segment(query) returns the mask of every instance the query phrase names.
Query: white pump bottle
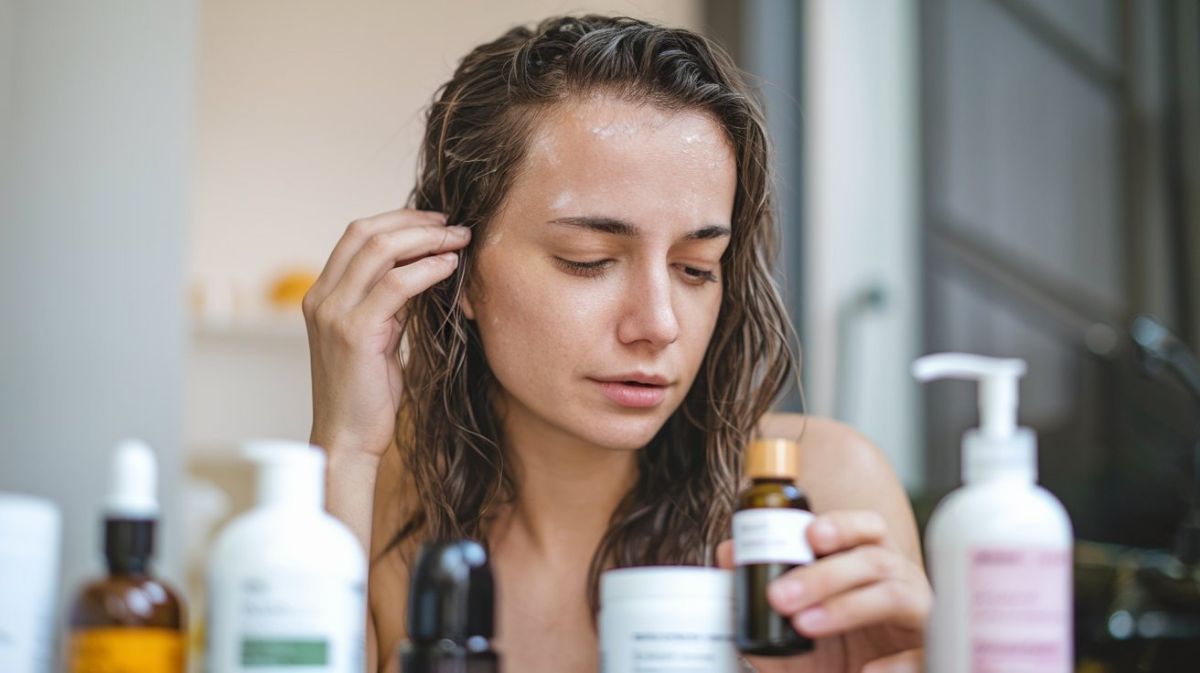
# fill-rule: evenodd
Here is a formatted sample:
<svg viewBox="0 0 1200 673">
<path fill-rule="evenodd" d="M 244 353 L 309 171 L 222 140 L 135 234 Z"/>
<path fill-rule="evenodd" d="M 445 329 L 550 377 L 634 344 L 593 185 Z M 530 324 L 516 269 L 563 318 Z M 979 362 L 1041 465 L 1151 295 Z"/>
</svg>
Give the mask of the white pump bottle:
<svg viewBox="0 0 1200 673">
<path fill-rule="evenodd" d="M 232 521 L 217 538 L 209 570 L 208 669 L 209 673 L 272 673 L 297 670 L 307 673 L 361 673 L 364 666 L 366 557 L 355 536 L 341 522 L 323 511 L 325 454 L 309 444 L 279 440 L 260 440 L 247 443 L 247 456 L 258 463 L 258 507 Z"/>
<path fill-rule="evenodd" d="M 925 644 L 928 673 L 1068 673 L 1073 669 L 1072 528 L 1066 511 L 1056 498 L 1037 484 L 1037 445 L 1032 429 L 1017 426 L 1018 379 L 1027 371 L 1025 361 L 944 352 L 920 358 L 914 363 L 913 374 L 923 382 L 947 377 L 980 381 L 979 405 L 981 428 L 969 430 L 963 438 L 962 469 L 963 486 L 944 498 L 933 513 L 926 531 L 926 552 L 935 598 Z"/>
</svg>

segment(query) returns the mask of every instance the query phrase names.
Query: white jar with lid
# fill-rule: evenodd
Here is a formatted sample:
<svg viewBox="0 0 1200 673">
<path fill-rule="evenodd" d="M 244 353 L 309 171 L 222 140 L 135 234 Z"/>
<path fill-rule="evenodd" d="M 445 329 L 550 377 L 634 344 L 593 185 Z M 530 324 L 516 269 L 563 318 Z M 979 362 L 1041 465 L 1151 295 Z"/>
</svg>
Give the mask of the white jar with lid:
<svg viewBox="0 0 1200 673">
<path fill-rule="evenodd" d="M 599 629 L 601 673 L 738 673 L 738 654 L 734 644 L 733 577 L 730 571 L 707 567 L 672 566 L 627 568 L 607 571 L 601 576 Z"/>
</svg>

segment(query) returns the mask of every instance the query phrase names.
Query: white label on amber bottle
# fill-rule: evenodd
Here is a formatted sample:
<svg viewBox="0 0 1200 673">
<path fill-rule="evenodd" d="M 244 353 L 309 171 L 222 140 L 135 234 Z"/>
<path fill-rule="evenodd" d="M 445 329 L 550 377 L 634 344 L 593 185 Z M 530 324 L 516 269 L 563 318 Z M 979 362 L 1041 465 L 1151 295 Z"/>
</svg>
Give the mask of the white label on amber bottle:
<svg viewBox="0 0 1200 673">
<path fill-rule="evenodd" d="M 805 564 L 813 561 L 814 555 L 806 537 L 807 528 L 813 519 L 813 513 L 804 510 L 776 508 L 756 508 L 736 512 L 733 517 L 734 561 L 737 566 L 768 563 Z"/>
</svg>

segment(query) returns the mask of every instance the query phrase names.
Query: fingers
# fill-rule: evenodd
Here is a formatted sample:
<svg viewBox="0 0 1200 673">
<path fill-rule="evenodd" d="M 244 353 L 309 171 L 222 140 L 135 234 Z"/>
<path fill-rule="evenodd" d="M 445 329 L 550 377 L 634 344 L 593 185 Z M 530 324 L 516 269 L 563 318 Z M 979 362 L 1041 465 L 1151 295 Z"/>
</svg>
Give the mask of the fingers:
<svg viewBox="0 0 1200 673">
<path fill-rule="evenodd" d="M 448 252 L 438 255 L 426 257 L 401 267 L 397 267 L 386 272 L 370 291 L 367 296 L 354 312 L 370 323 L 382 322 L 399 313 L 408 300 L 450 276 L 458 265 L 458 253 Z"/>
<path fill-rule="evenodd" d="M 445 216 L 440 213 L 407 209 L 398 209 L 370 217 L 356 220 L 349 225 L 335 246 L 322 272 L 314 283 L 311 293 L 320 300 L 330 293 L 344 274 L 349 262 L 370 236 L 380 232 L 412 226 L 444 226 L 446 222 Z"/>
<path fill-rule="evenodd" d="M 733 554 L 733 540 L 725 540 L 719 544 L 716 550 L 716 560 L 718 567 L 728 570 L 734 569 Z"/>
<path fill-rule="evenodd" d="M 435 227 L 419 226 L 378 233 L 369 237 L 351 260 L 342 279 L 338 282 L 327 300 L 347 310 L 361 302 L 382 278 L 394 268 L 403 267 L 432 255 L 458 250 L 466 246 L 470 239 L 470 231 L 463 227 Z"/>
<path fill-rule="evenodd" d="M 815 519 L 805 532 L 818 558 L 813 564 L 794 569 L 773 581 L 768 588 L 768 599 L 775 610 L 789 619 L 796 630 L 814 639 L 883 624 L 920 636 L 932 601 L 930 588 L 922 570 L 891 544 L 885 520 L 877 513 L 869 511 L 842 511 L 823 514 Z"/>
<path fill-rule="evenodd" d="M 923 650 L 917 649 L 903 652 L 870 662 L 862 669 L 862 673 L 920 673 L 924 670 L 923 665 L 924 654 Z"/>
<path fill-rule="evenodd" d="M 768 586 L 768 599 L 774 608 L 782 614 L 790 615 L 837 595 L 871 583 L 905 578 L 904 560 L 895 553 L 875 545 L 868 545 L 827 557 L 810 565 L 793 569 L 775 580 Z"/>
<path fill-rule="evenodd" d="M 889 546 L 887 542 L 888 534 L 886 520 L 877 512 L 866 510 L 856 511 L 836 511 L 825 513 L 815 518 L 808 528 L 807 535 L 809 542 L 817 556 L 823 556 L 854 548 L 861 545 L 874 544 Z"/>
<path fill-rule="evenodd" d="M 896 579 L 873 583 L 857 589 L 837 595 L 791 616 L 792 625 L 799 632 L 815 638 L 846 632 L 883 623 L 918 633 L 923 629 L 928 612 L 930 599 L 928 591 L 920 591 L 917 584 Z"/>
</svg>

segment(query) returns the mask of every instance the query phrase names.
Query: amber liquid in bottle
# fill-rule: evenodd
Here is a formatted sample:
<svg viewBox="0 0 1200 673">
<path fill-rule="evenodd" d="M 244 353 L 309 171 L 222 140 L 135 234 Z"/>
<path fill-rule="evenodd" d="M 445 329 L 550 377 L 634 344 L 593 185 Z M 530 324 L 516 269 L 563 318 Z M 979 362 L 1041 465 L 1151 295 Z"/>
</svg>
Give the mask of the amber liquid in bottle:
<svg viewBox="0 0 1200 673">
<path fill-rule="evenodd" d="M 137 671 L 141 673 L 184 673 L 186 669 L 186 630 L 184 605 L 174 590 L 150 574 L 149 561 L 153 545 L 154 521 L 146 519 L 110 519 L 105 520 L 105 552 L 109 575 L 81 587 L 70 613 L 66 666 L 67 673 L 99 673 L 113 671 Z"/>
<path fill-rule="evenodd" d="M 736 625 L 736 645 L 742 654 L 756 656 L 790 656 L 813 651 L 814 641 L 794 631 L 789 621 L 772 607 L 767 598 L 767 587 L 775 579 L 796 567 L 811 562 L 812 554 L 805 537 L 806 526 L 812 515 L 805 495 L 795 484 L 797 446 L 788 440 L 757 440 L 748 449 L 746 462 L 751 484 L 740 496 L 734 519 Z"/>
</svg>

